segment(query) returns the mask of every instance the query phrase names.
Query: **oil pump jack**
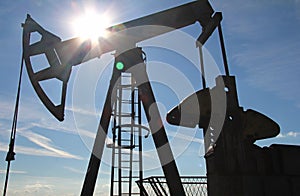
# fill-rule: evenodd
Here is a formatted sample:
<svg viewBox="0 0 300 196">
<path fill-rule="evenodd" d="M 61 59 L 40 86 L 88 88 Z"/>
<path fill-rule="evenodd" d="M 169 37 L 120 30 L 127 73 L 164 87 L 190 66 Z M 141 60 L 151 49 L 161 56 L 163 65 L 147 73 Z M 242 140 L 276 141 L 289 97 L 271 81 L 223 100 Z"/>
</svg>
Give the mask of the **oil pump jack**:
<svg viewBox="0 0 300 196">
<path fill-rule="evenodd" d="M 216 29 L 218 29 L 226 75 L 216 77 L 216 86 L 210 89 L 205 86 L 205 77 L 202 75 L 203 89 L 188 97 L 168 113 L 167 120 L 170 124 L 188 127 L 198 126 L 204 130 L 208 184 L 208 194 L 213 196 L 218 195 L 276 195 L 282 193 L 292 195 L 299 194 L 300 175 L 299 168 L 295 165 L 300 165 L 299 158 L 300 150 L 298 146 L 273 145 L 268 148 L 261 148 L 253 144 L 256 140 L 273 137 L 279 133 L 279 126 L 274 121 L 260 113 L 253 110 L 244 111 L 239 105 L 234 76 L 230 76 L 226 56 L 221 26 L 222 14 L 214 11 L 207 0 L 199 0 L 124 23 L 121 30 L 114 25 L 106 30 L 111 34 L 106 38 L 99 38 L 97 44 L 93 44 L 91 40 L 82 41 L 79 37 L 64 41 L 57 36 L 44 29 L 28 15 L 23 27 L 23 56 L 30 80 L 39 98 L 50 112 L 61 122 L 64 118 L 64 111 L 67 85 L 71 72 L 72 67 L 102 55 L 108 52 L 116 51 L 113 72 L 106 98 L 84 182 L 81 195 L 93 195 L 108 129 L 109 123 L 113 110 L 113 105 L 116 101 L 116 86 L 122 73 L 130 73 L 134 79 L 135 86 L 138 90 L 138 96 L 144 108 L 145 112 L 170 193 L 173 196 L 185 194 L 177 168 L 159 112 L 155 102 L 155 98 L 147 74 L 142 49 L 135 46 L 139 42 L 199 22 L 202 27 L 201 35 L 195 40 L 200 51 L 202 46 Z M 62 83 L 61 102 L 56 106 L 39 85 L 41 81 L 53 79 L 59 79 Z M 50 65 L 48 68 L 35 72 L 32 67 L 31 58 L 37 55 L 45 55 Z M 41 40 L 31 44 L 31 34 L 38 32 L 41 36 Z M 194 106 L 199 105 L 200 111 L 195 113 Z M 151 29 L 152 26 L 161 26 L 167 28 L 159 28 Z M 205 69 L 201 63 L 202 74 Z M 165 162 L 165 155 L 169 161 Z M 147 26 L 147 32 L 143 29 Z M 151 105 L 151 115 L 149 110 Z"/>
<path fill-rule="evenodd" d="M 127 22 L 120 25 L 112 26 L 106 30 L 111 34 L 106 38 L 99 38 L 98 43 L 94 46 L 91 40 L 83 41 L 79 38 L 74 38 L 69 40 L 63 41 L 57 36 L 46 30 L 42 27 L 28 15 L 23 27 L 23 43 L 24 59 L 29 77 L 34 88 L 39 97 L 49 111 L 61 122 L 64 118 L 64 111 L 67 85 L 72 66 L 80 64 L 91 59 L 99 57 L 105 53 L 115 51 L 115 59 L 113 72 L 106 98 L 94 144 L 85 178 L 82 190 L 81 195 L 93 195 L 94 190 L 108 129 L 113 109 L 113 105 L 116 101 L 116 85 L 122 73 L 127 72 L 131 73 L 139 91 L 138 95 L 144 108 L 154 142 L 171 195 L 185 195 L 178 171 L 158 109 L 155 103 L 155 99 L 146 71 L 146 66 L 144 61 L 142 49 L 135 46 L 138 42 L 199 22 L 203 29 L 199 39 L 203 45 L 216 27 L 220 22 L 222 17 L 220 13 L 215 13 L 207 0 L 202 0 L 193 2 L 177 7 Z M 49 80 L 54 78 L 60 80 L 62 83 L 61 101 L 57 106 L 49 99 L 40 84 L 41 81 Z M 31 58 L 37 55 L 45 55 L 50 65 L 48 68 L 35 72 L 32 67 Z M 41 36 L 41 40 L 35 43 L 31 43 L 31 34 L 38 32 Z M 151 28 L 151 26 L 159 26 L 164 28 Z M 124 28 L 120 30 L 117 26 L 123 26 Z M 151 105 L 151 115 L 149 110 Z"/>
</svg>

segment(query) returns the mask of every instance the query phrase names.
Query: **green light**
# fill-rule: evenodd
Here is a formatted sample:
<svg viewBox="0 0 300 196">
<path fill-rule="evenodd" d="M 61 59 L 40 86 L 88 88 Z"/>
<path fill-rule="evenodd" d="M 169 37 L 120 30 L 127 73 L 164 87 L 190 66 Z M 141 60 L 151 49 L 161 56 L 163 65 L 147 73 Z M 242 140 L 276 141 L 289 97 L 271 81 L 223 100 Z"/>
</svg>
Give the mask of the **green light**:
<svg viewBox="0 0 300 196">
<path fill-rule="evenodd" d="M 124 64 L 122 62 L 118 62 L 116 63 L 116 67 L 118 70 L 122 70 L 124 68 Z"/>
</svg>

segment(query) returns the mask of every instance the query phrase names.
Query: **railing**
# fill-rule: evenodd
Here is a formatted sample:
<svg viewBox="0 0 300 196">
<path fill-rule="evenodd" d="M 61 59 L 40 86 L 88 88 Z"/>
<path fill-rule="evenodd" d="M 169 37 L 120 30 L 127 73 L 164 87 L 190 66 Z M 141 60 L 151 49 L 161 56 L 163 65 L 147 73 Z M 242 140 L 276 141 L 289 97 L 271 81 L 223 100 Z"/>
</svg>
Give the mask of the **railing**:
<svg viewBox="0 0 300 196">
<path fill-rule="evenodd" d="M 136 181 L 137 185 L 138 185 L 143 196 L 170 196 L 169 190 L 166 181 L 165 177 L 159 176 L 153 176 L 144 179 L 141 181 Z M 199 176 L 182 176 L 181 179 L 185 192 L 187 196 L 207 196 L 207 177 Z"/>
</svg>

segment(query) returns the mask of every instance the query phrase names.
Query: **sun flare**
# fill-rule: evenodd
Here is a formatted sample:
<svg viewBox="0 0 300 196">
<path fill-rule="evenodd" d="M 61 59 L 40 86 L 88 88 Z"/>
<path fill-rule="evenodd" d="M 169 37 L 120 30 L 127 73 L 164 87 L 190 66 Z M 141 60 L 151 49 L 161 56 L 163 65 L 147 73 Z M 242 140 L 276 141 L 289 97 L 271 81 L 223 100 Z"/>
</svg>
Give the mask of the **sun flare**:
<svg viewBox="0 0 300 196">
<path fill-rule="evenodd" d="M 75 35 L 80 37 L 84 39 L 91 39 L 95 41 L 100 37 L 106 37 L 107 35 L 106 28 L 108 27 L 109 23 L 109 18 L 107 15 L 103 14 L 102 15 L 98 14 L 93 10 L 86 10 L 84 14 L 76 18 L 72 23 Z"/>
</svg>

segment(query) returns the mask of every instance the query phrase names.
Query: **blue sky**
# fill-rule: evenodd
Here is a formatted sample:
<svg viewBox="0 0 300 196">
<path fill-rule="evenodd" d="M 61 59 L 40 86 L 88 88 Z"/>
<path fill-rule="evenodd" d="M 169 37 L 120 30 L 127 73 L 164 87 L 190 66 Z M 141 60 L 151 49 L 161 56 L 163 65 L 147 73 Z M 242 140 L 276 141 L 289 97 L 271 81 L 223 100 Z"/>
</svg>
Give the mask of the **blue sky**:
<svg viewBox="0 0 300 196">
<path fill-rule="evenodd" d="M 257 142 L 260 146 L 276 143 L 300 144 L 299 116 L 300 108 L 300 65 L 300 4 L 299 0 L 247 1 L 229 0 L 225 3 L 213 0 L 211 3 L 216 11 L 223 11 L 223 30 L 231 74 L 236 76 L 240 105 L 246 109 L 253 109 L 263 113 L 275 120 L 281 126 L 281 134 L 275 138 Z M 79 195 L 90 154 L 90 150 L 107 88 L 107 81 L 110 77 L 110 66 L 100 66 L 109 64 L 113 58 L 107 54 L 99 59 L 93 60 L 73 69 L 68 88 L 66 118 L 64 122 L 57 122 L 39 101 L 24 70 L 16 146 L 16 161 L 12 162 L 9 190 L 9 195 Z M 83 8 L 90 3 L 97 11 L 110 14 L 112 24 L 116 24 L 179 5 L 189 1 L 128 1 L 48 1 L 37 0 L 13 2 L 5 0 L 0 2 L 1 47 L 0 98 L 0 184 L 3 188 L 6 165 L 5 158 L 9 141 L 9 136 L 16 93 L 22 46 L 22 32 L 21 25 L 28 13 L 44 27 L 65 40 L 76 36 L 69 22 L 83 12 Z M 174 43 L 174 33 L 160 39 L 142 43 L 145 48 L 149 62 L 148 69 L 162 116 L 180 101 L 183 96 L 201 88 L 201 81 L 197 71 L 183 54 L 171 50 L 173 46 L 165 46 L 169 40 Z M 205 167 L 202 134 L 201 130 L 193 129 L 181 129 L 165 124 L 174 153 L 178 155 L 176 159 L 181 175 L 205 175 Z M 161 175 L 161 170 L 158 166 L 151 136 L 145 143 L 147 159 L 145 176 Z M 215 33 L 206 45 L 205 59 L 212 58 L 223 74 L 221 57 Z M 109 164 L 102 164 L 96 190 L 96 193 L 108 193 Z M 199 34 L 199 26 L 193 25 L 180 31 L 195 39 Z M 186 41 L 182 46 L 190 46 L 191 53 L 197 52 L 192 42 Z M 188 79 L 187 83 L 177 83 L 172 87 L 173 82 L 180 82 L 180 77 Z M 213 82 L 215 71 L 208 80 Z M 105 156 L 109 156 L 109 151 L 107 151 Z M 164 73 L 164 69 L 171 72 Z"/>
</svg>

